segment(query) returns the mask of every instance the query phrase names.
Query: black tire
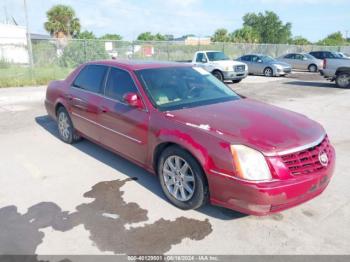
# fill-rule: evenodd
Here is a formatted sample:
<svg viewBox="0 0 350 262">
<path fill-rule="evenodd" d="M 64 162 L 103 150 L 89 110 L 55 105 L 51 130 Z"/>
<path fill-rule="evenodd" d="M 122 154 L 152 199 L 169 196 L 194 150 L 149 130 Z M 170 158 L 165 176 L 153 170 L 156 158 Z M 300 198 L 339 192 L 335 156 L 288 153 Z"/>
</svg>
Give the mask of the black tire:
<svg viewBox="0 0 350 262">
<path fill-rule="evenodd" d="M 224 82 L 224 77 L 222 73 L 223 72 L 221 72 L 218 70 L 214 70 L 212 73 L 217 79 L 223 82 Z"/>
<path fill-rule="evenodd" d="M 197 161 L 191 154 L 177 146 L 169 146 L 162 152 L 158 162 L 158 175 L 161 187 L 165 195 L 170 202 L 177 207 L 184 210 L 196 209 L 204 205 L 207 201 L 209 193 L 208 192 L 208 187 L 205 175 L 200 165 Z M 193 194 L 189 200 L 185 201 L 181 201 L 174 197 L 170 192 L 167 187 L 165 183 L 165 179 L 163 174 L 163 170 L 165 162 L 169 157 L 179 157 L 186 161 L 190 167 L 192 173 L 194 177 L 194 187 Z"/>
<path fill-rule="evenodd" d="M 310 64 L 308 67 L 309 72 L 317 72 L 318 70 L 317 66 L 314 64 Z"/>
<path fill-rule="evenodd" d="M 350 72 L 341 72 L 339 73 L 338 73 L 335 80 L 337 87 L 342 88 L 350 88 Z"/>
<path fill-rule="evenodd" d="M 273 69 L 270 67 L 266 67 L 263 72 L 264 76 L 268 77 L 272 77 L 273 75 Z"/>
<path fill-rule="evenodd" d="M 238 83 L 242 81 L 242 79 L 237 79 L 239 80 L 232 80 L 233 85 L 234 84 Z"/>
<path fill-rule="evenodd" d="M 70 117 L 66 109 L 62 106 L 57 110 L 57 123 L 59 136 L 62 141 L 68 144 L 72 144 L 80 140 L 81 138 L 77 133 L 74 127 Z M 67 121 L 68 126 L 66 126 L 66 133 L 63 133 L 62 129 L 60 128 L 60 124 L 61 118 L 65 118 Z"/>
</svg>

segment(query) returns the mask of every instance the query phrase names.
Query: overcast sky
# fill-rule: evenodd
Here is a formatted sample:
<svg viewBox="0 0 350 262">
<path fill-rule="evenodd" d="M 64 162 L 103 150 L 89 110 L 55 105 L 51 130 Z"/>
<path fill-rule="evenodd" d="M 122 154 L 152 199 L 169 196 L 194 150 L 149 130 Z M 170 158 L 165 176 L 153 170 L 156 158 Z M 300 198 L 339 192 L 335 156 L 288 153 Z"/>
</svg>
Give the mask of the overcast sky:
<svg viewBox="0 0 350 262">
<path fill-rule="evenodd" d="M 177 37 L 186 34 L 195 34 L 199 36 L 205 36 L 212 35 L 217 28 L 227 28 L 230 32 L 241 27 L 243 15 L 248 12 L 257 12 L 267 10 L 271 10 L 277 13 L 284 22 L 291 22 L 293 36 L 302 35 L 312 41 L 316 41 L 335 31 L 342 31 L 343 35 L 348 29 L 350 37 L 350 0 L 224 0 L 220 1 L 208 0 L 78 0 L 27 0 L 29 12 L 29 22 L 32 33 L 45 33 L 43 25 L 46 19 L 46 11 L 52 6 L 59 3 L 72 5 L 81 21 L 82 29 L 92 31 L 98 36 L 108 33 L 118 33 L 128 40 L 135 39 L 140 32 L 150 31 L 154 33 L 159 32 L 163 34 L 172 34 Z M 20 24 L 24 26 L 23 0 L 0 0 L 0 20 L 4 19 L 5 9 L 9 16 L 13 16 Z"/>
</svg>

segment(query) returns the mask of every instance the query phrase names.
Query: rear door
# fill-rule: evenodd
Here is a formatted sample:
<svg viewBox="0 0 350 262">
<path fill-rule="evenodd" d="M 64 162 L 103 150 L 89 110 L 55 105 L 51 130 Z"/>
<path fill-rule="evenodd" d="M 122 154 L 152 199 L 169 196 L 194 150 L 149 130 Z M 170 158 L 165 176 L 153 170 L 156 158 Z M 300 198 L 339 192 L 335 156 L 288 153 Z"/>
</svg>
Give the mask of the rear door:
<svg viewBox="0 0 350 262">
<path fill-rule="evenodd" d="M 148 110 L 139 109 L 132 107 L 125 103 L 123 99 L 124 95 L 130 92 L 135 93 L 141 96 L 132 76 L 128 71 L 114 67 L 110 67 L 104 92 L 104 97 L 100 104 L 100 108 L 101 112 L 98 117 L 98 120 L 102 127 L 101 132 L 101 142 L 105 145 L 118 152 L 143 164 L 146 163 L 147 152 L 148 130 L 149 114 Z"/>
<path fill-rule="evenodd" d="M 99 105 L 102 98 L 101 95 L 102 92 L 106 74 L 108 67 L 101 65 L 86 65 L 80 72 L 72 84 L 65 97 L 69 106 L 69 110 L 71 114 L 71 118 L 74 126 L 80 133 L 96 141 L 100 141 L 99 132 L 99 127 L 97 123 L 97 116 L 99 112 Z"/>
</svg>

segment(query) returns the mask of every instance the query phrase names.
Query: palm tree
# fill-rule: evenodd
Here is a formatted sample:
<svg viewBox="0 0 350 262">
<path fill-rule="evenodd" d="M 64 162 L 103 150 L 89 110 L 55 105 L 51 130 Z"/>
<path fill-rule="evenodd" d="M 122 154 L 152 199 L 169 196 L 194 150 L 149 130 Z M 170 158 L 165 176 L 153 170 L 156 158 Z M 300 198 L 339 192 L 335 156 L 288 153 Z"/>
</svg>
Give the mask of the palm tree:
<svg viewBox="0 0 350 262">
<path fill-rule="evenodd" d="M 50 34 L 52 36 L 56 38 L 67 38 L 74 37 L 79 34 L 81 26 L 80 23 L 79 18 L 77 18 L 74 10 L 70 6 L 64 5 L 54 5 L 51 9 L 47 11 L 47 17 L 48 21 L 44 23 L 44 27 Z"/>
</svg>

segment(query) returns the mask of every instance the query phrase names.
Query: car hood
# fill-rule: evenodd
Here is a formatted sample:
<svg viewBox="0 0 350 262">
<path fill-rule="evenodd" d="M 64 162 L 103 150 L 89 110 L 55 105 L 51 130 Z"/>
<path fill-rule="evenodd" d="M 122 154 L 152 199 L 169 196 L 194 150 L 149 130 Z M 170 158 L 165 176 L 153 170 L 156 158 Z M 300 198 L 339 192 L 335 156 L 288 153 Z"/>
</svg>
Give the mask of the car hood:
<svg viewBox="0 0 350 262">
<path fill-rule="evenodd" d="M 240 65 L 245 65 L 244 63 L 232 60 L 224 60 L 220 61 L 213 61 L 212 63 L 215 65 L 226 67 L 230 67 Z"/>
<path fill-rule="evenodd" d="M 240 99 L 227 102 L 172 111 L 168 112 L 173 120 L 181 122 L 184 124 L 211 134 L 221 138 L 232 144 L 242 144 L 258 150 L 266 154 L 277 154 L 282 151 L 288 150 L 306 145 L 315 142 L 325 135 L 325 131 L 321 125 L 303 115 L 274 106 L 250 99 Z"/>
</svg>

